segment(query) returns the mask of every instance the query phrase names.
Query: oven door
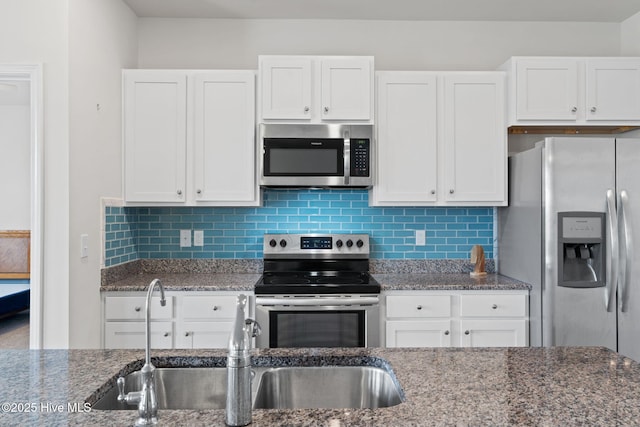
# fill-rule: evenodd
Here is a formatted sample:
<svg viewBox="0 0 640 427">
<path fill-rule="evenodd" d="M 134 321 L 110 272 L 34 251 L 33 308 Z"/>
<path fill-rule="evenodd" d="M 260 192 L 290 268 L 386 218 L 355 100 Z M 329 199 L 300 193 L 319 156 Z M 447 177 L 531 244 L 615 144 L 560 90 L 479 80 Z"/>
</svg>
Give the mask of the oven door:
<svg viewBox="0 0 640 427">
<path fill-rule="evenodd" d="M 256 338 L 256 347 L 261 348 L 324 347 L 378 347 L 380 342 L 380 328 L 379 299 L 377 295 L 320 296 L 300 295 L 298 296 L 256 296 L 256 319 L 262 327 L 262 334 Z"/>
</svg>

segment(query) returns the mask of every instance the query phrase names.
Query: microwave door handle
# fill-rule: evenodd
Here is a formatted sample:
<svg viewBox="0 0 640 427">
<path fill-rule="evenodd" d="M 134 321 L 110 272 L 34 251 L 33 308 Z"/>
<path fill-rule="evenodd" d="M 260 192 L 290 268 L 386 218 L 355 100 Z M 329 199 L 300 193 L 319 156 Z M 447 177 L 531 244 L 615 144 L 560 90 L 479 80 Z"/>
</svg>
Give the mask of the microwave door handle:
<svg viewBox="0 0 640 427">
<path fill-rule="evenodd" d="M 343 135 L 344 141 L 344 150 L 343 154 L 344 168 L 344 184 L 345 186 L 349 185 L 350 181 L 350 154 L 351 156 L 350 149 L 350 138 L 349 131 L 345 130 Z"/>
</svg>

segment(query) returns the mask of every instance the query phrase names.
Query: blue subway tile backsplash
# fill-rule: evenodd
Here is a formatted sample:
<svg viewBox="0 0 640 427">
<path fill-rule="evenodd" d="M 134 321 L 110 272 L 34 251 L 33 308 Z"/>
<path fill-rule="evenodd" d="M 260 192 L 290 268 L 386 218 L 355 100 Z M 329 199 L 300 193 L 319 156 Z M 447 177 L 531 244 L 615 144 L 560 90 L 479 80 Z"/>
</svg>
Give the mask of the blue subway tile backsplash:
<svg viewBox="0 0 640 427">
<path fill-rule="evenodd" d="M 487 258 L 493 258 L 494 226 L 494 208 L 400 207 L 368 207 L 368 190 L 353 189 L 297 190 L 271 190 L 264 191 L 262 207 L 249 208 L 219 207 L 107 207 L 105 213 L 105 266 L 109 267 L 138 259 L 151 258 L 186 258 L 193 259 L 226 258 L 262 258 L 262 238 L 264 233 L 369 233 L 371 240 L 371 257 L 390 259 L 457 259 L 468 258 L 472 245 L 482 244 Z M 181 229 L 204 231 L 204 246 L 180 248 L 179 236 Z M 427 245 L 415 246 L 415 230 L 426 230 Z"/>
</svg>

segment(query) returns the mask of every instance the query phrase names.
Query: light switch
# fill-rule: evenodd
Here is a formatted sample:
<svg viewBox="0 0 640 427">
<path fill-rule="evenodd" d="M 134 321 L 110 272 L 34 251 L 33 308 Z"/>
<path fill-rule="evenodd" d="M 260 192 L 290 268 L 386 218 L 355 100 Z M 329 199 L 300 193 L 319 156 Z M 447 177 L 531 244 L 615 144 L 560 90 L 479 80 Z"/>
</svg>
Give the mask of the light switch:
<svg viewBox="0 0 640 427">
<path fill-rule="evenodd" d="M 426 245 L 426 234 L 425 230 L 416 230 L 415 233 L 416 246 L 422 246 Z"/>
<path fill-rule="evenodd" d="M 180 247 L 191 247 L 191 230 L 180 230 Z"/>
<path fill-rule="evenodd" d="M 88 257 L 88 236 L 87 234 L 83 234 L 79 237 L 81 237 L 80 246 L 80 254 L 81 258 L 85 258 Z"/>
<path fill-rule="evenodd" d="M 202 247 L 204 244 L 204 231 L 202 230 L 194 230 L 194 246 L 198 247 Z"/>
</svg>

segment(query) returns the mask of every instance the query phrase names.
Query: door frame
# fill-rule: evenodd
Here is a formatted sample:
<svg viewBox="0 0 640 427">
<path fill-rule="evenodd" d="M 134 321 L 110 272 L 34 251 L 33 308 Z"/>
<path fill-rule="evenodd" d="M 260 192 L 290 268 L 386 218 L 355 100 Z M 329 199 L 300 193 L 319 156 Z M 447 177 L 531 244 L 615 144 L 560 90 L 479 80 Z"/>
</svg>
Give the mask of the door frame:
<svg viewBox="0 0 640 427">
<path fill-rule="evenodd" d="M 29 328 L 30 334 L 29 343 L 31 349 L 42 349 L 42 300 L 44 237 L 44 164 L 43 157 L 44 153 L 43 140 L 44 123 L 43 118 L 43 93 L 42 64 L 16 65 L 0 64 L 0 81 L 26 81 L 30 83 L 30 174 L 31 178 L 30 201 L 31 238 L 30 243 L 30 315 Z"/>
</svg>

